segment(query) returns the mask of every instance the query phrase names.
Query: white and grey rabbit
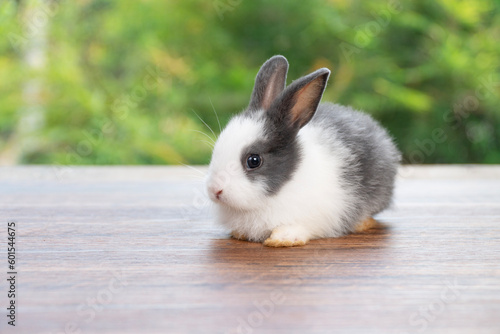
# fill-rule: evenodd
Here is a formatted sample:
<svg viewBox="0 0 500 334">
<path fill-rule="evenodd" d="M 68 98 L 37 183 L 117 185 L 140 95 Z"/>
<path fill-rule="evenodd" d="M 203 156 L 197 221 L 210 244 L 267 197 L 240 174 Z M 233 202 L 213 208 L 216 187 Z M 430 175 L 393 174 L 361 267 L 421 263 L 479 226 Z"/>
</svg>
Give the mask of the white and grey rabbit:
<svg viewBox="0 0 500 334">
<path fill-rule="evenodd" d="M 322 68 L 295 81 L 285 88 L 288 63 L 284 56 L 274 56 L 264 63 L 257 76 L 249 105 L 242 113 L 233 117 L 220 135 L 214 148 L 206 183 L 210 199 L 215 202 L 218 221 L 230 230 L 235 238 L 263 243 L 267 246 L 281 247 L 303 245 L 312 239 L 336 237 L 368 227 L 374 222 L 372 216 L 390 206 L 400 154 L 387 132 L 368 115 L 344 106 L 328 103 L 319 104 L 330 74 L 328 69 Z"/>
</svg>

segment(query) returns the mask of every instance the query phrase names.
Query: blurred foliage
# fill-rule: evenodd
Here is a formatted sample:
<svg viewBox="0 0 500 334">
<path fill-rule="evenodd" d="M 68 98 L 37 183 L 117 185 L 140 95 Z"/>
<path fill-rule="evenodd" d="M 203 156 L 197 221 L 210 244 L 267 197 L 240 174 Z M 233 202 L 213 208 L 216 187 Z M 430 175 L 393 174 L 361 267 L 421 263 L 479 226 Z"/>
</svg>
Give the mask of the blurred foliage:
<svg viewBox="0 0 500 334">
<path fill-rule="evenodd" d="M 252 90 L 254 78 L 261 64 L 272 55 L 283 54 L 290 61 L 289 82 L 319 67 L 330 67 L 332 75 L 323 100 L 354 106 L 371 114 L 390 130 L 408 163 L 500 163 L 500 78 L 498 74 L 500 66 L 500 5 L 495 0 L 473 1 L 458 0 L 382 1 L 312 0 L 308 1 L 220 0 L 199 1 L 189 0 L 132 0 L 22 1 L 5 0 L 0 7 L 0 160 L 16 163 L 85 164 L 200 164 L 209 162 L 211 133 L 203 121 L 217 134 L 232 115 L 246 107 Z M 29 48 L 43 52 L 46 58 L 42 68 L 31 66 L 27 55 Z M 39 86 L 34 107 L 29 90 L 32 85 Z M 31 43 L 42 31 L 46 45 Z"/>
</svg>

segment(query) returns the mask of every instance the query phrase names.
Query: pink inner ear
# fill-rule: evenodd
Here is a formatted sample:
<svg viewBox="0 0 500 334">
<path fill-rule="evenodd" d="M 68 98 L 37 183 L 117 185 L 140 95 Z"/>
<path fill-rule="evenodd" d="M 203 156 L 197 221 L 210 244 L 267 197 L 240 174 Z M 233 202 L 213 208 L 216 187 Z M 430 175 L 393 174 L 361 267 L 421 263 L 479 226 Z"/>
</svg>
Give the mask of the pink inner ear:
<svg viewBox="0 0 500 334">
<path fill-rule="evenodd" d="M 278 88 L 275 82 L 277 77 L 277 72 L 279 71 L 275 71 L 271 76 L 267 85 L 267 89 L 265 90 L 263 99 L 262 100 L 262 108 L 265 110 L 269 109 L 269 108 L 274 100 L 277 96 L 279 92 L 276 91 Z"/>
<path fill-rule="evenodd" d="M 296 92 L 295 100 L 296 102 L 290 111 L 293 124 L 294 123 L 298 123 L 301 128 L 312 116 L 315 111 L 316 106 L 318 101 L 318 95 L 321 94 L 322 88 L 319 78 L 312 81 Z"/>
</svg>

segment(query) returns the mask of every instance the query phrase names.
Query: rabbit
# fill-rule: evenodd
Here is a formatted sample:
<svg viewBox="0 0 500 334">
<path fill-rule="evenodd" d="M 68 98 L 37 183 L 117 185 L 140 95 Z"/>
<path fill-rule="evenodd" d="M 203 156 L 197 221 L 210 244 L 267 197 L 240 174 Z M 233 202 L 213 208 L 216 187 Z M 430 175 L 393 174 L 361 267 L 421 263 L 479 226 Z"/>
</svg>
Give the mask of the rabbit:
<svg viewBox="0 0 500 334">
<path fill-rule="evenodd" d="M 278 55 L 267 60 L 258 72 L 249 104 L 245 110 L 231 119 L 216 141 L 207 173 L 206 184 L 208 195 L 215 204 L 217 220 L 230 231 L 233 238 L 262 243 L 266 246 L 277 247 L 301 246 L 314 239 L 342 236 L 349 233 L 368 229 L 376 224 L 372 216 L 387 208 L 391 204 L 395 179 L 400 159 L 400 153 L 386 130 L 368 115 L 348 107 L 330 103 L 320 103 L 331 71 L 324 67 L 293 82 L 285 89 L 288 63 L 285 57 Z"/>
</svg>

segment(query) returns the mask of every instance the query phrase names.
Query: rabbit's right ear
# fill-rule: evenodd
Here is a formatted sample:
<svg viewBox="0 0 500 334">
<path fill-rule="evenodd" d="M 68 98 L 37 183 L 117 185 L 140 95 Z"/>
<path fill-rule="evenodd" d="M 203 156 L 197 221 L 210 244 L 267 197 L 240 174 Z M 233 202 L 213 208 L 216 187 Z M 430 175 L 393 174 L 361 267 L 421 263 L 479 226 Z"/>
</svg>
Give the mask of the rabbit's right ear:
<svg viewBox="0 0 500 334">
<path fill-rule="evenodd" d="M 285 57 L 278 55 L 272 57 L 263 64 L 256 77 L 254 87 L 249 105 L 249 110 L 255 110 L 262 109 L 267 110 L 279 94 L 284 90 L 286 83 L 286 77 L 288 69 L 288 63 Z"/>
</svg>

